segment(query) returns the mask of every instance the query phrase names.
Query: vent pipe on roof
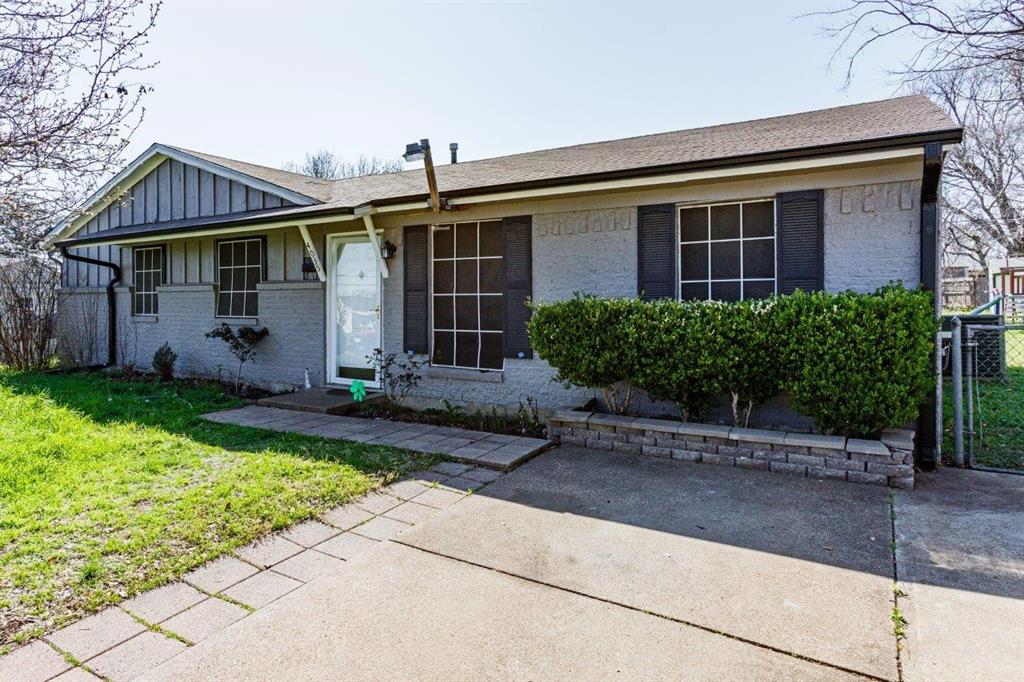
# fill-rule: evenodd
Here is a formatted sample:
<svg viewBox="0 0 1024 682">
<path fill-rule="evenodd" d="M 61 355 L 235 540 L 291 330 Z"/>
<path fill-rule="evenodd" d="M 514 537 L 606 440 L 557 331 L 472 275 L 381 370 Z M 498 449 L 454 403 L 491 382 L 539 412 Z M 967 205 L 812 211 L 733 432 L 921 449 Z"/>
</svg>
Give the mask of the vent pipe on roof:
<svg viewBox="0 0 1024 682">
<path fill-rule="evenodd" d="M 457 152 L 459 147 L 458 143 L 454 142 L 450 143 L 449 147 L 451 155 L 451 163 L 456 165 L 457 161 Z"/>
</svg>

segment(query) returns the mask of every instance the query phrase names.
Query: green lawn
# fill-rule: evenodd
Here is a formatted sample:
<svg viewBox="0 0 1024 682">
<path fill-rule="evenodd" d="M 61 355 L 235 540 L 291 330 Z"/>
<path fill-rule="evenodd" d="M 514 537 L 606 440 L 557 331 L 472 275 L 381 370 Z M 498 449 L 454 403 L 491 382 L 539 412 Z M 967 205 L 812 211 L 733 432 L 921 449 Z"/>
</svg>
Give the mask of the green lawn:
<svg viewBox="0 0 1024 682">
<path fill-rule="evenodd" d="M 982 466 L 1006 469 L 1024 469 L 1024 329 L 1005 332 L 1007 373 L 1004 378 L 996 380 L 981 379 L 975 386 L 975 394 L 980 397 L 975 416 L 975 452 L 977 463 Z M 952 438 L 952 381 L 946 380 L 944 388 L 944 414 L 946 425 L 943 444 L 944 458 L 951 461 L 954 450 Z M 967 416 L 965 403 L 964 409 L 965 429 Z M 965 434 L 965 457 L 967 447 Z"/>
<path fill-rule="evenodd" d="M 207 560 L 266 533 L 314 515 L 430 461 L 403 450 L 210 423 L 197 418 L 199 414 L 240 404 L 211 386 L 120 381 L 97 373 L 68 375 L 10 372 L 0 368 L 0 648 L 32 637 L 95 610 L 171 580 Z"/>
</svg>

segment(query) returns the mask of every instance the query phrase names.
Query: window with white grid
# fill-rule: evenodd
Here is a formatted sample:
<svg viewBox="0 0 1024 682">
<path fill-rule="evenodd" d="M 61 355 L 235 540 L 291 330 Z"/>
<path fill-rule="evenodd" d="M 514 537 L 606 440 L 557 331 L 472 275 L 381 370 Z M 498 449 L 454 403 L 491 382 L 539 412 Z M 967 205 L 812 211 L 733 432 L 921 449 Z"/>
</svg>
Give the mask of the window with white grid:
<svg viewBox="0 0 1024 682">
<path fill-rule="evenodd" d="M 255 317 L 258 313 L 258 296 L 257 285 L 262 281 L 263 265 L 263 242 L 261 237 L 218 242 L 217 248 L 218 286 L 219 284 L 216 314 L 219 317 Z"/>
<path fill-rule="evenodd" d="M 165 272 L 165 251 L 163 245 L 153 247 L 138 247 L 133 250 L 133 268 L 134 278 L 133 313 L 138 316 L 158 315 L 158 301 L 157 286 L 164 284 Z"/>
<path fill-rule="evenodd" d="M 690 299 L 732 301 L 768 297 L 776 292 L 775 216 L 774 199 L 742 202 L 681 207 L 679 217 L 680 243 L 679 247 L 680 299 Z"/>
<path fill-rule="evenodd" d="M 503 323 L 504 317 L 502 237 L 501 221 L 481 221 L 433 226 L 431 282 L 432 300 L 432 365 L 490 370 L 503 370 Z"/>
</svg>

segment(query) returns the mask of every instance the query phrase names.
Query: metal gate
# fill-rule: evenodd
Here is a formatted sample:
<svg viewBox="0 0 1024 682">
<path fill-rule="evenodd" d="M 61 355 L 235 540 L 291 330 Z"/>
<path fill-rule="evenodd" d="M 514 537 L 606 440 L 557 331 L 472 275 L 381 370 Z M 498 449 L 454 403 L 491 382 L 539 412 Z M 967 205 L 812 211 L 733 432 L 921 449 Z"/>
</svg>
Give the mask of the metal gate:
<svg viewBox="0 0 1024 682">
<path fill-rule="evenodd" d="M 951 326 L 951 387 L 954 460 L 956 464 L 975 467 L 1024 470 L 1024 324 L 1005 324 L 1006 318 L 998 318 L 995 324 L 966 323 L 954 317 Z"/>
</svg>

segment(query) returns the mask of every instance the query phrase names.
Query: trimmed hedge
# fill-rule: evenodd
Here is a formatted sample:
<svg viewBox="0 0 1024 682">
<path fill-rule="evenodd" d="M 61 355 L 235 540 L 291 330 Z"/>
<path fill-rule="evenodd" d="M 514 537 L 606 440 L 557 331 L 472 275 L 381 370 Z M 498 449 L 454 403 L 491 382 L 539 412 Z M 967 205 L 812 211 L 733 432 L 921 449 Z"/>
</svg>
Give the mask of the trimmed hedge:
<svg viewBox="0 0 1024 682">
<path fill-rule="evenodd" d="M 576 294 L 572 299 L 553 304 L 531 305 L 533 313 L 527 325 L 533 350 L 556 369 L 556 380 L 567 386 L 578 386 L 602 391 L 607 404 L 612 411 L 620 414 L 627 412 L 632 394 L 632 383 L 636 373 L 636 346 L 628 341 L 636 337 L 633 326 L 638 323 L 644 304 L 639 299 L 623 298 L 599 298 L 588 295 Z"/>
<path fill-rule="evenodd" d="M 676 403 L 684 420 L 699 418 L 722 393 L 731 398 L 735 424 L 746 424 L 754 406 L 781 392 L 789 392 L 792 408 L 814 419 L 820 432 L 875 437 L 880 431 L 912 421 L 932 384 L 931 349 L 937 326 L 930 293 L 890 285 L 872 294 L 815 292 L 735 303 L 658 301 L 644 302 L 638 299 L 608 299 L 579 295 L 562 303 L 532 304 L 533 314 L 528 326 L 534 351 L 556 369 L 556 379 L 565 384 L 601 390 L 610 409 L 625 414 L 634 385 L 654 398 Z"/>
<path fill-rule="evenodd" d="M 849 292 L 837 294 L 796 292 L 780 307 L 779 324 L 791 334 L 791 342 L 783 346 L 783 361 L 787 368 L 786 386 L 793 409 L 813 417 L 818 430 L 854 436 L 875 436 L 886 428 L 901 426 L 916 419 L 918 409 L 934 384 L 931 357 L 935 334 L 938 328 L 930 294 L 893 285 L 868 296 Z"/>
</svg>

